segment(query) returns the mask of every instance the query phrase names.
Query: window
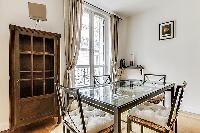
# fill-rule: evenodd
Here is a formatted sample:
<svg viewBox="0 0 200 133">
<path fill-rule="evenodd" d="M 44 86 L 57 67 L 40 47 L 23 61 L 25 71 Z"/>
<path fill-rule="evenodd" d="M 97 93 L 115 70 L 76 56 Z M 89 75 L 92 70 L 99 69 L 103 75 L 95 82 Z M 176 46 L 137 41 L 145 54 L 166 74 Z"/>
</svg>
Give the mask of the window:
<svg viewBox="0 0 200 133">
<path fill-rule="evenodd" d="M 109 52 L 105 49 L 109 49 L 109 45 L 108 45 L 106 40 L 107 36 L 106 30 L 107 24 L 106 17 L 93 11 L 86 9 L 85 9 L 83 13 L 82 20 L 82 24 L 81 41 L 79 54 L 76 67 L 75 68 L 75 86 L 78 86 L 89 85 L 93 84 L 93 76 L 95 75 L 99 75 L 108 74 L 109 72 L 109 60 L 108 56 Z"/>
</svg>

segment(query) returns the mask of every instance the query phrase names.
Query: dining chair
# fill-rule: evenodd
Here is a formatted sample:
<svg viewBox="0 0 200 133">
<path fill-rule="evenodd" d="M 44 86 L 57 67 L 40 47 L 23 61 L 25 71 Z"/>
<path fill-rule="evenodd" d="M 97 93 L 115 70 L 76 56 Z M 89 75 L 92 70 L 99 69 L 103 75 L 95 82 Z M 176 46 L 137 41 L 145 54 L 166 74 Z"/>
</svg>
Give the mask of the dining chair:
<svg viewBox="0 0 200 133">
<path fill-rule="evenodd" d="M 60 113 L 61 116 L 63 121 L 63 133 L 72 133 L 112 133 L 114 130 L 113 124 L 114 126 L 113 116 L 100 110 L 94 108 L 85 104 L 82 104 L 81 100 L 81 96 L 79 92 L 79 89 L 75 88 L 67 88 L 63 86 L 56 84 L 56 91 Z M 73 102 L 73 101 L 77 101 L 78 105 L 78 108 L 71 110 L 71 106 Z M 73 96 L 71 100 L 68 100 L 69 96 Z"/>
<path fill-rule="evenodd" d="M 164 133 L 168 133 L 171 131 L 173 131 L 174 126 L 177 120 L 178 112 L 182 101 L 184 90 L 187 84 L 184 80 L 184 82 L 183 85 L 178 85 L 176 88 L 175 95 L 173 99 L 172 106 L 171 108 L 164 107 L 164 106 L 146 102 L 143 104 L 138 105 L 137 107 L 133 108 L 129 111 L 129 115 L 127 117 L 127 132 L 130 133 L 131 129 L 131 122 L 141 125 L 141 133 L 143 133 L 143 127 L 144 127 L 148 128 L 157 132 Z M 177 130 L 176 128 L 175 131 Z"/>
<path fill-rule="evenodd" d="M 109 75 L 99 75 L 101 76 L 97 75 L 99 76 L 96 75 L 92 77 L 94 78 L 94 83 L 95 87 L 97 85 L 104 85 L 111 84 L 112 83 L 111 76 Z"/>
<path fill-rule="evenodd" d="M 160 84 L 165 85 L 166 83 L 166 75 L 151 74 L 144 74 L 144 76 L 143 83 L 146 84 L 144 83 L 150 82 L 150 84 L 157 85 L 155 84 Z M 153 98 L 149 100 L 148 101 L 148 102 L 156 104 L 161 103 L 159 102 L 163 101 L 163 105 L 165 105 L 165 92 L 161 94 L 160 95 Z"/>
</svg>

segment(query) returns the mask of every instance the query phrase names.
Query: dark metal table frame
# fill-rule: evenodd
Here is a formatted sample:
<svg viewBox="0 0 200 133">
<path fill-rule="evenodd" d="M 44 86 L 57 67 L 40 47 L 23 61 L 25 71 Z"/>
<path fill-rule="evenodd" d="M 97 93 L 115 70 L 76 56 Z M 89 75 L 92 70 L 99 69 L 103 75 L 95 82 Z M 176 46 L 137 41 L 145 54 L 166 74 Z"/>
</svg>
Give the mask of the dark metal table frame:
<svg viewBox="0 0 200 133">
<path fill-rule="evenodd" d="M 173 83 L 169 85 L 159 89 L 160 90 L 155 91 L 144 96 L 127 103 L 122 105 L 118 107 L 104 102 L 84 95 L 81 95 L 81 98 L 82 102 L 83 102 L 98 109 L 102 110 L 113 115 L 114 115 L 114 133 L 121 133 L 121 113 L 122 113 L 144 102 L 166 91 L 171 91 L 171 102 L 174 97 L 174 92 L 175 84 Z"/>
</svg>

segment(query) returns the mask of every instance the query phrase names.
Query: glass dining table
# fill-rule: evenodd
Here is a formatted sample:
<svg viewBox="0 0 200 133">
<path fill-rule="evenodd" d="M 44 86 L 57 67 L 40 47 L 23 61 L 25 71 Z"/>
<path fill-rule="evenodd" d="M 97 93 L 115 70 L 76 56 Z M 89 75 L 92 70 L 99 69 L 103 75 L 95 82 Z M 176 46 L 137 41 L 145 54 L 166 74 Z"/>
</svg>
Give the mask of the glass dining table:
<svg viewBox="0 0 200 133">
<path fill-rule="evenodd" d="M 145 83 L 141 80 L 137 80 L 133 79 L 131 80 L 123 80 L 107 85 L 92 86 L 84 87 L 80 87 L 79 90 L 81 97 L 82 102 L 111 114 L 114 115 L 114 133 L 121 133 L 121 113 L 122 113 L 158 95 L 166 91 L 171 91 L 171 97 L 175 96 L 174 95 L 174 90 L 175 84 L 173 83 L 167 83 L 163 84 L 154 82 L 145 82 Z"/>
</svg>

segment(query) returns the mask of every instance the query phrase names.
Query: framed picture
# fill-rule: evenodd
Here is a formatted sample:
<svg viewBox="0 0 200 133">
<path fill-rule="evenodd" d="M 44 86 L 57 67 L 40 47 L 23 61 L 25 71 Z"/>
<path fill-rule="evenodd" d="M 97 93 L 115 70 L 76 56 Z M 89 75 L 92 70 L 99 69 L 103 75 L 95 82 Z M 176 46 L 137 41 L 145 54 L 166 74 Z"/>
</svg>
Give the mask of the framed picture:
<svg viewBox="0 0 200 133">
<path fill-rule="evenodd" d="M 167 22 L 159 24 L 159 40 L 173 39 L 174 37 L 174 32 L 175 34 L 174 29 L 174 21 L 171 21 Z"/>
</svg>

